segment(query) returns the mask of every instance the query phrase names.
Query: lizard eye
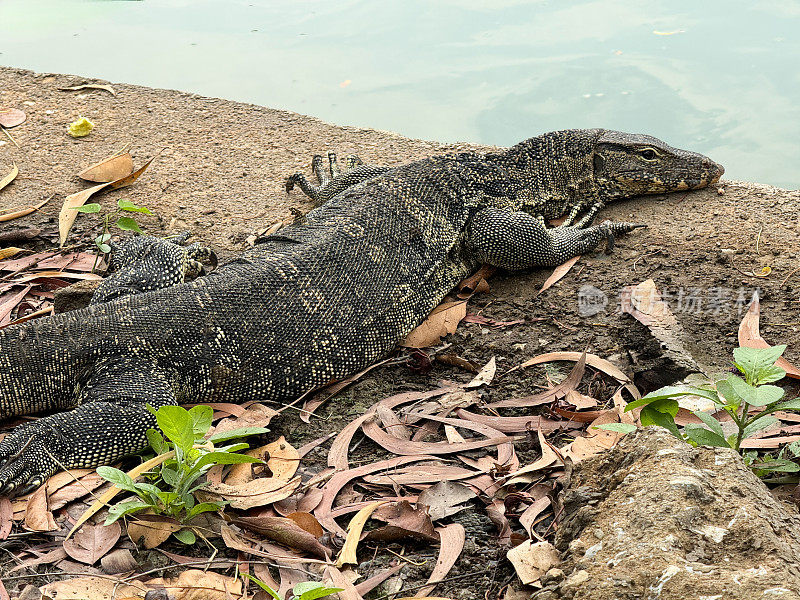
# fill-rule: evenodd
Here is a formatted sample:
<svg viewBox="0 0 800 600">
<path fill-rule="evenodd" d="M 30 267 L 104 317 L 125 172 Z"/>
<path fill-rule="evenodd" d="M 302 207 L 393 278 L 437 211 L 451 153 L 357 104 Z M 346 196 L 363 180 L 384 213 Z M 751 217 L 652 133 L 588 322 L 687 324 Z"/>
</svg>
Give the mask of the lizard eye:
<svg viewBox="0 0 800 600">
<path fill-rule="evenodd" d="M 642 150 L 640 153 L 643 158 L 647 160 L 651 160 L 655 159 L 657 155 L 655 151 L 649 148 Z"/>
</svg>

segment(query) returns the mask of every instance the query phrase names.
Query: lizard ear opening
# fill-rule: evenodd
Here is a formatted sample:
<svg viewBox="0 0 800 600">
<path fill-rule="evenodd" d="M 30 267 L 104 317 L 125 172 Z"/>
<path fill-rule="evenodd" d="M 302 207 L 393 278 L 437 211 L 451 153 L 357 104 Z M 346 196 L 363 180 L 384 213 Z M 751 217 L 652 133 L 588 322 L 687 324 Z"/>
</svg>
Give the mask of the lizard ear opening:
<svg viewBox="0 0 800 600">
<path fill-rule="evenodd" d="M 599 154 L 595 153 L 593 157 L 593 169 L 595 174 L 603 170 L 606 160 Z"/>
</svg>

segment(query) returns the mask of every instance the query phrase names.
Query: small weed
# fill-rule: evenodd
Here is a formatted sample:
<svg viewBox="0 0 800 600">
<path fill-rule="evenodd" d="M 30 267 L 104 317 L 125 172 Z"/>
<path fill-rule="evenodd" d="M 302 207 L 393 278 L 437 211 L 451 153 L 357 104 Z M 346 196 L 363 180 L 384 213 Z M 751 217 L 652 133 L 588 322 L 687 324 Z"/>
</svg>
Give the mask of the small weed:
<svg viewBox="0 0 800 600">
<path fill-rule="evenodd" d="M 301 582 L 295 585 L 291 593 L 282 599 L 276 591 L 259 579 L 248 574 L 242 573 L 242 576 L 247 577 L 270 595 L 275 600 L 315 600 L 343 590 L 340 588 L 332 588 L 326 587 L 322 582 L 310 582 L 312 581 Z"/>
<path fill-rule="evenodd" d="M 116 218 L 115 226 L 124 231 L 133 231 L 139 234 L 143 233 L 134 217 L 123 213 L 140 213 L 151 215 L 151 211 L 145 207 L 140 207 L 126 199 L 119 199 L 117 203 L 117 209 L 104 215 L 100 219 L 102 226 L 102 233 L 96 237 L 94 241 L 97 251 L 92 271 L 94 272 L 101 255 L 107 254 L 111 252 L 110 242 L 112 221 Z M 79 212 L 92 214 L 101 212 L 101 204 L 89 203 L 72 209 Z"/>
<path fill-rule="evenodd" d="M 742 454 L 741 443 L 745 439 L 779 421 L 772 414 L 778 411 L 800 410 L 800 398 L 783 401 L 784 391 L 779 387 L 771 384 L 783 378 L 786 372 L 775 364 L 785 350 L 785 345 L 761 349 L 741 347 L 734 350 L 734 364 L 743 377 L 732 373 L 708 386 L 668 386 L 655 391 L 627 405 L 625 411 L 641 407 L 640 420 L 643 426 L 657 425 L 665 428 L 678 438 L 695 446 L 702 445 L 732 448 Z M 679 408 L 676 398 L 687 395 L 698 396 L 711 401 L 718 410 L 723 410 L 729 415 L 736 427 L 736 432 L 726 436 L 722 423 L 708 412 L 692 411 L 703 424 L 687 424 L 680 432 L 674 420 Z M 780 452 L 777 457 L 759 461 L 755 452 L 744 453 L 744 458 L 748 465 L 761 474 L 776 472 L 788 473 L 800 470 L 800 466 L 785 456 L 789 453 L 794 457 L 800 455 L 800 447 L 790 446 Z M 627 426 L 623 429 L 624 424 L 610 424 L 599 428 L 628 432 L 632 426 Z"/>
<path fill-rule="evenodd" d="M 195 502 L 194 493 L 206 485 L 205 481 L 197 482 L 212 466 L 220 464 L 259 463 L 259 459 L 236 453 L 249 447 L 246 443 L 237 443 L 220 447 L 214 445 L 250 435 L 268 432 L 265 428 L 242 428 L 205 437 L 211 427 L 213 411 L 211 407 L 199 405 L 187 410 L 180 406 L 161 406 L 157 411 L 147 406 L 155 414 L 160 431 L 151 428 L 147 432 L 148 441 L 157 455 L 174 452 L 174 456 L 160 464 L 150 475 L 150 482 L 136 482 L 126 473 L 113 467 L 103 466 L 97 469 L 98 474 L 121 489 L 134 493 L 138 499 L 121 502 L 111 507 L 105 524 L 109 524 L 124 516 L 148 509 L 152 514 L 166 515 L 184 523 L 204 512 L 219 510 L 224 504 L 219 502 Z M 190 530 L 184 530 L 175 535 L 186 543 L 194 543 L 194 536 Z"/>
</svg>

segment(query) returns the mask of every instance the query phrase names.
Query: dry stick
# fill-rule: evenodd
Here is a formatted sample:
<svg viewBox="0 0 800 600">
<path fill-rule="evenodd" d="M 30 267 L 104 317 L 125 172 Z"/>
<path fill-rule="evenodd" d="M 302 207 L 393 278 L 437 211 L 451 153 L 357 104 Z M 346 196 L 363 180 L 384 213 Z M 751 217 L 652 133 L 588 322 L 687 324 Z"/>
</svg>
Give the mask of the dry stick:
<svg viewBox="0 0 800 600">
<path fill-rule="evenodd" d="M 0 127 L 3 131 L 14 144 L 17 148 L 21 148 L 17 142 L 11 135 L 5 127 L 0 126 Z"/>
</svg>

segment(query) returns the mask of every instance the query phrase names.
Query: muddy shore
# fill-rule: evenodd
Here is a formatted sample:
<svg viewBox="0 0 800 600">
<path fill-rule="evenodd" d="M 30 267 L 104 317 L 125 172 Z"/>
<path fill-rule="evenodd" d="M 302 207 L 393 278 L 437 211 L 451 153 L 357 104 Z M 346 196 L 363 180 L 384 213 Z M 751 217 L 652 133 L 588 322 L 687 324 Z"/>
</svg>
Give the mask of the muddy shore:
<svg viewBox="0 0 800 600">
<path fill-rule="evenodd" d="M 103 90 L 60 91 L 65 87 L 100 82 L 77 76 L 46 74 L 0 67 L 0 106 L 25 110 L 28 120 L 10 131 L 19 146 L 0 136 L 0 178 L 16 163 L 21 173 L 0 195 L 0 211 L 38 203 L 53 194 L 52 200 L 37 213 L 1 226 L 3 231 L 17 227 L 36 227 L 53 232 L 63 197 L 86 186 L 75 173 L 130 143 L 136 166 L 159 155 L 135 185 L 98 199 L 105 204 L 124 198 L 151 209 L 155 216 L 141 219 L 142 227 L 154 236 L 188 229 L 225 259 L 245 248 L 247 236 L 312 205 L 300 192 L 285 193 L 284 178 L 295 171 L 309 172 L 310 157 L 316 153 L 358 154 L 365 162 L 393 165 L 443 152 L 486 147 L 409 139 L 390 132 L 336 126 L 304 115 L 181 92 L 112 83 L 116 97 Z M 587 349 L 612 361 L 645 385 L 657 386 L 671 366 L 647 328 L 618 310 L 621 289 L 653 278 L 680 323 L 679 340 L 697 362 L 712 372 L 728 368 L 739 322 L 755 290 L 761 296 L 761 333 L 768 342 L 788 344 L 787 359 L 800 364 L 800 227 L 800 192 L 723 179 L 718 186 L 701 191 L 623 201 L 604 210 L 601 218 L 646 223 L 649 227 L 620 239 L 612 254 L 586 255 L 556 287 L 537 293 L 551 271 L 537 270 L 519 274 L 497 274 L 489 292 L 471 299 L 470 311 L 500 321 L 524 320 L 523 324 L 496 330 L 474 324 L 462 325 L 450 341 L 454 352 L 480 366 L 494 356 L 503 371 L 541 352 Z M 425 375 L 397 365 L 378 368 L 321 411 L 321 418 L 306 426 L 290 416 L 275 424 L 275 430 L 297 445 L 329 431 L 336 431 L 378 399 L 400 391 L 434 387 L 441 379 L 468 380 L 472 374 L 451 366 L 437 364 Z M 545 368 L 537 368 L 499 379 L 489 392 L 493 401 L 535 391 L 544 381 Z M 608 300 L 603 311 L 589 315 L 579 309 L 579 290 L 593 286 Z M 97 125 L 91 135 L 77 140 L 66 135 L 66 124 L 82 116 Z M 501 557 L 486 540 L 473 549 L 473 561 L 482 556 L 496 567 Z M 473 583 L 476 598 L 496 582 L 484 575 Z M 79 217 L 73 235 L 91 234 L 88 220 Z M 456 584 L 436 595 L 465 598 Z M 469 561 L 451 573 L 469 572 Z"/>
</svg>

